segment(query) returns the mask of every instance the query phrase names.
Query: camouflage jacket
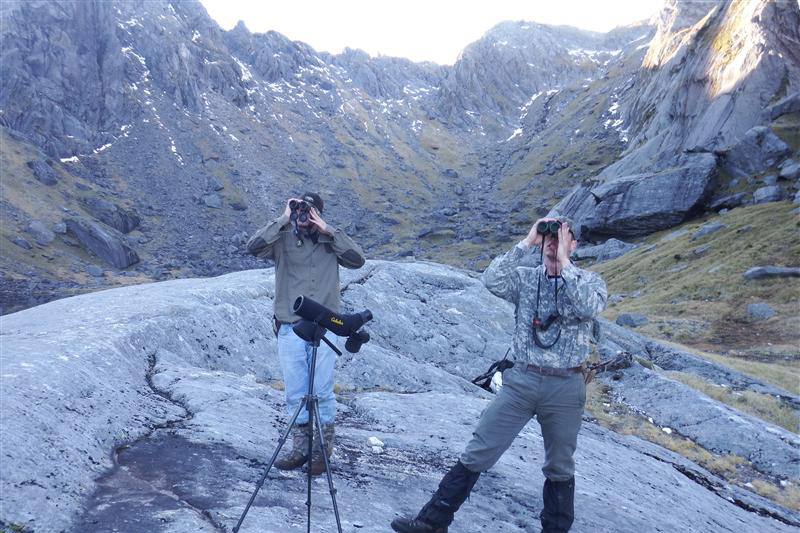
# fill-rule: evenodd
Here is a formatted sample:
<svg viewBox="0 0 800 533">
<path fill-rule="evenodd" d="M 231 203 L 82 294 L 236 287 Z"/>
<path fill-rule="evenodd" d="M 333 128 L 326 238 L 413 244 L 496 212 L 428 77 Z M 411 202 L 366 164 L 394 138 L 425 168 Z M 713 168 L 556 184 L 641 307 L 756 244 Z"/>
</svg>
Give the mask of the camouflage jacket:
<svg viewBox="0 0 800 533">
<path fill-rule="evenodd" d="M 482 275 L 483 282 L 489 291 L 515 305 L 516 322 L 511 353 L 513 360 L 541 366 L 565 368 L 579 366 L 587 359 L 592 339 L 593 318 L 605 308 L 607 297 L 606 284 L 598 274 L 572 265 L 563 268 L 560 277 L 548 277 L 543 264 L 534 268 L 520 266 L 520 261 L 531 251 L 524 243 L 520 243 L 511 250 L 493 260 Z M 537 284 L 539 288 L 538 305 L 538 316 L 543 320 L 557 311 L 559 316 L 546 331 L 539 331 L 539 337 L 543 344 L 550 345 L 560 335 L 554 345 L 548 349 L 539 348 L 534 341 L 532 324 L 537 308 Z"/>
</svg>

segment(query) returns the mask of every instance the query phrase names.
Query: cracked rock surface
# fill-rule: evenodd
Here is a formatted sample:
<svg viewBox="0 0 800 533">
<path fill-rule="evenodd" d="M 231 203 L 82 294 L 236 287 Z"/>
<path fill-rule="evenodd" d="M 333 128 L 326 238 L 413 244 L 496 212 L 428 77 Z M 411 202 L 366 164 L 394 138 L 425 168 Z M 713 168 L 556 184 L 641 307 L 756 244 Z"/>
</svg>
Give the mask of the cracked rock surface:
<svg viewBox="0 0 800 533">
<path fill-rule="evenodd" d="M 251 270 L 208 279 L 188 279 L 111 290 L 60 300 L 2 318 L 2 525 L 42 533 L 144 532 L 167 533 L 232 531 L 275 449 L 286 420 L 273 334 L 270 327 L 274 278 L 272 270 Z M 366 326 L 372 338 L 357 354 L 346 353 L 337 361 L 338 410 L 333 475 L 343 532 L 384 532 L 395 515 L 416 512 L 461 452 L 481 412 L 493 397 L 468 382 L 504 354 L 512 330 L 513 308 L 489 294 L 472 274 L 435 264 L 369 261 L 360 271 L 342 271 L 343 312 L 370 309 L 376 318 Z M 640 532 L 675 531 L 728 532 L 797 531 L 799 515 L 736 487 L 682 457 L 635 437 L 621 436 L 587 421 L 581 430 L 577 455 L 576 521 L 573 532 Z M 539 532 L 543 450 L 538 424 L 531 422 L 496 466 L 481 476 L 471 497 L 456 518 L 452 531 Z M 240 529 L 242 533 L 306 531 L 306 477 L 302 471 L 282 472 L 272 469 Z M 314 531 L 337 531 L 327 481 L 322 476 L 312 482 L 312 522 Z M 648 370 L 635 364 L 618 384 L 633 399 L 639 386 L 652 387 Z M 667 409 L 673 398 L 663 393 L 649 398 L 653 412 Z M 384 443 L 379 453 L 368 443 L 371 436 Z M 761 446 L 760 442 L 740 441 L 741 446 Z M 760 434 L 764 424 L 747 429 Z M 797 468 L 791 462 L 775 468 Z"/>
</svg>

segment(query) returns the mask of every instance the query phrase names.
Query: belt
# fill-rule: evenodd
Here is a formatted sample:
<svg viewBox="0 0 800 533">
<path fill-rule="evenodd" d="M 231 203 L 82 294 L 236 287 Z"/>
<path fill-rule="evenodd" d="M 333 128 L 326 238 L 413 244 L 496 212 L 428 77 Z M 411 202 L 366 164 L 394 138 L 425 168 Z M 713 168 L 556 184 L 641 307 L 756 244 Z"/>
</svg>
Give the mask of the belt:
<svg viewBox="0 0 800 533">
<path fill-rule="evenodd" d="M 566 377 L 578 373 L 582 373 L 583 367 L 581 366 L 565 368 L 553 367 L 545 367 L 536 365 L 528 364 L 526 368 L 526 371 L 534 372 L 546 376 L 553 376 Z"/>
</svg>

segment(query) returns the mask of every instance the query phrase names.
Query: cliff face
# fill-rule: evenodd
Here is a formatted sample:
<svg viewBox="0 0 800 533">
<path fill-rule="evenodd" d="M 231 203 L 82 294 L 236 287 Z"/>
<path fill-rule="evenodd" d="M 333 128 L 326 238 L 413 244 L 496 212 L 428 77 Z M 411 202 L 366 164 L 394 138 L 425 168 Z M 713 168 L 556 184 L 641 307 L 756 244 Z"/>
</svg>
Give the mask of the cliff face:
<svg viewBox="0 0 800 533">
<path fill-rule="evenodd" d="M 785 135 L 790 146 L 765 126 L 777 126 L 772 117 L 765 118 L 765 110 L 782 99 L 796 100 L 800 82 L 800 60 L 795 43 L 800 42 L 800 14 L 794 2 L 720 2 L 710 3 L 668 2 L 657 21 L 658 27 L 631 89 L 624 98 L 621 117 L 630 141 L 618 160 L 604 168 L 596 177 L 580 184 L 553 210 L 574 215 L 594 238 L 645 235 L 696 215 L 729 194 L 740 191 L 739 179 L 746 177 L 752 186 L 770 170 L 777 174 L 797 147 L 795 134 Z M 798 127 L 796 117 L 789 120 L 795 133 Z"/>
<path fill-rule="evenodd" d="M 424 257 L 478 270 L 554 206 L 586 224 L 589 237 L 635 236 L 695 215 L 726 194 L 744 192 L 750 202 L 755 184 L 741 191 L 717 174 L 758 176 L 734 157 L 736 143 L 748 142 L 747 159 L 778 165 L 797 148 L 792 95 L 798 91 L 797 4 L 792 2 L 668 3 L 658 19 L 602 34 L 525 22 L 503 22 L 467 48 L 452 68 L 385 57 L 372 58 L 354 49 L 333 57 L 274 32 L 253 34 L 242 24 L 227 32 L 220 29 L 196 1 L 39 1 L 2 3 L 0 103 L 4 189 L 0 232 L 6 244 L 0 289 L 6 310 L 83 289 L 180 276 L 209 275 L 260 265 L 243 254 L 243 239 L 279 211 L 286 198 L 305 190 L 318 190 L 326 199 L 328 221 L 351 232 L 373 258 Z M 663 210 L 646 208 L 638 201 L 612 202 L 625 207 L 612 217 L 592 206 L 609 191 L 592 191 L 597 183 L 662 171 L 681 178 L 661 180 Z M 763 132 L 744 135 L 755 126 L 779 128 L 789 144 Z M 616 198 L 641 195 L 619 185 L 611 186 Z M 677 203 L 685 182 L 690 179 L 693 198 Z M 624 216 L 640 230 L 616 229 Z"/>
</svg>

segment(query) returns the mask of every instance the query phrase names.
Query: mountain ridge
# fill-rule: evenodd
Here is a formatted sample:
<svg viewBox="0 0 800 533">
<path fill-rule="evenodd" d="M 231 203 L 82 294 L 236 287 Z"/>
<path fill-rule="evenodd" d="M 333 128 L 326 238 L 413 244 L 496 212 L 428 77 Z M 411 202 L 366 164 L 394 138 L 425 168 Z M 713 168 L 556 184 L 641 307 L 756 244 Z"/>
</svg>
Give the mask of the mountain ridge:
<svg viewBox="0 0 800 533">
<path fill-rule="evenodd" d="M 54 295 L 89 285 L 111 286 L 127 277 L 150 279 L 211 275 L 259 265 L 243 253 L 242 238 L 264 223 L 290 195 L 314 188 L 328 199 L 330 221 L 352 233 L 372 257 L 390 258 L 414 256 L 477 270 L 526 231 L 535 218 L 569 205 L 580 222 L 599 218 L 585 201 L 595 183 L 677 166 L 698 180 L 699 197 L 691 206 L 668 206 L 671 222 L 697 215 L 733 188 L 715 176 L 722 157 L 715 153 L 713 169 L 668 137 L 683 126 L 671 117 L 682 89 L 668 80 L 668 70 L 691 78 L 677 62 L 644 78 L 641 69 L 657 27 L 633 25 L 602 34 L 522 22 L 502 22 L 468 47 L 452 68 L 348 50 L 334 57 L 274 32 L 253 35 L 242 23 L 227 32 L 220 29 L 198 2 L 82 2 L 39 0 L 4 5 L 3 56 L 0 89 L 0 126 L 9 132 L 3 147 L 9 195 L 3 195 L 3 244 L 20 242 L 5 265 L 7 287 L 31 277 L 48 283 Z M 51 231 L 73 218 L 72 228 L 89 227 L 78 218 L 107 225 L 85 206 L 103 203 L 138 217 L 140 225 L 106 243 L 121 242 L 136 252 L 140 262 L 111 268 L 87 235 L 58 233 L 51 244 L 30 243 L 26 227 L 43 224 Z M 798 17 L 794 4 L 747 3 L 748 13 L 764 13 L 763 21 L 740 23 L 773 27 L 772 34 L 794 38 L 785 27 Z M 725 109 L 746 109 L 730 139 L 752 124 L 764 124 L 761 106 L 739 97 Z M 648 143 L 675 144 L 658 152 L 663 161 L 653 165 L 650 153 L 639 146 L 648 127 L 658 129 Z M 668 5 L 690 29 L 706 14 L 672 1 Z M 798 60 L 794 56 L 775 57 L 761 71 L 796 72 Z M 19 308 L 30 295 L 8 287 L 9 301 L 2 308 Z M 705 11 L 738 13 L 739 4 L 719 1 Z M 615 235 L 606 227 L 588 228 L 592 239 Z M 799 88 L 790 74 L 779 90 L 789 95 Z M 86 270 L 107 272 L 86 283 Z M 718 148 L 702 144 L 690 149 L 711 152 Z M 781 152 L 779 163 L 796 148 Z M 62 210 L 34 208 L 49 204 Z"/>
</svg>

